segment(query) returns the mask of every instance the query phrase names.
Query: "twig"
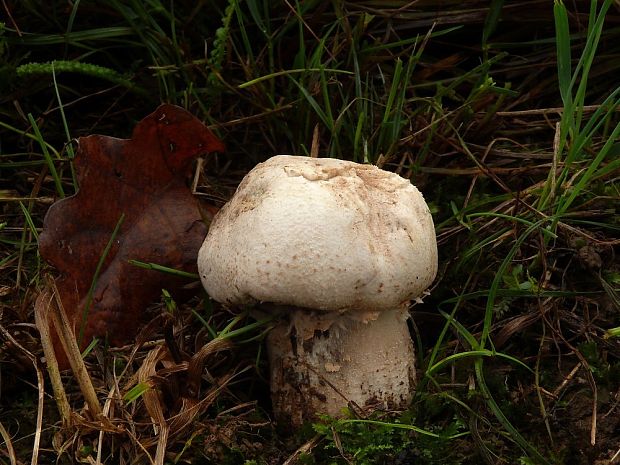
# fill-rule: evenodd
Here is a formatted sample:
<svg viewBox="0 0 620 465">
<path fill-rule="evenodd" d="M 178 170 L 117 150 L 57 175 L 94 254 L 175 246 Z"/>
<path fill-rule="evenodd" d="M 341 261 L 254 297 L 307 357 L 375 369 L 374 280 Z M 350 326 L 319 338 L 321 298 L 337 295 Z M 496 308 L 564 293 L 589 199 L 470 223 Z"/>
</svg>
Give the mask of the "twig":
<svg viewBox="0 0 620 465">
<path fill-rule="evenodd" d="M 574 377 L 578 371 L 582 366 L 582 362 L 578 362 L 571 371 L 564 379 L 560 385 L 553 391 L 553 396 L 557 398 L 559 394 Z"/>
<path fill-rule="evenodd" d="M 597 421 L 597 415 L 598 393 L 598 389 L 593 389 L 592 411 L 591 424 L 590 439 L 590 443 L 593 447 L 596 443 Z"/>
<path fill-rule="evenodd" d="M 22 37 L 22 33 L 20 29 L 15 21 L 7 4 L 5 0 L 1 0 L 6 13 L 9 18 L 19 37 Z"/>
<path fill-rule="evenodd" d="M 317 123 L 314 128 L 311 146 L 310 155 L 311 158 L 318 158 L 319 152 L 319 127 L 318 123 Z"/>
<path fill-rule="evenodd" d="M 300 457 L 304 454 L 308 454 L 320 441 L 322 436 L 318 434 L 312 438 L 297 449 L 282 465 L 295 465 Z"/>
</svg>

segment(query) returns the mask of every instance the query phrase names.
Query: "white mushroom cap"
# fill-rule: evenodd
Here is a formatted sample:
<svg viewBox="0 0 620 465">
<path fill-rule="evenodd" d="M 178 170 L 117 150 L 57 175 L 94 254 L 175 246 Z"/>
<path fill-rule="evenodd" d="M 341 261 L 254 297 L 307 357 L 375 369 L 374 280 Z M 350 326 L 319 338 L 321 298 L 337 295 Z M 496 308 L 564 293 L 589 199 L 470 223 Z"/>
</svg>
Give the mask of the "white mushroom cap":
<svg viewBox="0 0 620 465">
<path fill-rule="evenodd" d="M 199 254 L 198 265 L 202 283 L 211 297 L 220 302 L 239 305 L 265 302 L 326 311 L 375 311 L 393 309 L 420 295 L 432 282 L 437 272 L 437 249 L 432 217 L 421 193 L 408 181 L 395 174 L 372 166 L 334 159 L 322 159 L 280 155 L 258 165 L 244 178 L 233 198 L 215 217 Z"/>
</svg>

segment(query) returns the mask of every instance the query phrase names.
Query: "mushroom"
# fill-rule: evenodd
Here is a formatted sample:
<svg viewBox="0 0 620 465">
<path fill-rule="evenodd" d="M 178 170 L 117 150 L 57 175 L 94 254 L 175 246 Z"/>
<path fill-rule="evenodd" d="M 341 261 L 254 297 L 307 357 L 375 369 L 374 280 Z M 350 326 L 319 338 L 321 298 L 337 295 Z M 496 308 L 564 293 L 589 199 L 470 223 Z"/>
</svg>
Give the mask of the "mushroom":
<svg viewBox="0 0 620 465">
<path fill-rule="evenodd" d="M 409 181 L 374 166 L 339 160 L 280 155 L 256 166 L 242 181 L 232 199 L 216 215 L 199 253 L 198 266 L 202 283 L 211 298 L 228 305 L 254 305 L 258 311 L 278 314 L 277 322 L 266 338 L 271 372 L 271 388 L 274 413 L 279 424 L 298 426 L 322 413 L 340 417 L 347 404 L 370 409 L 380 408 L 401 409 L 409 404 L 415 384 L 414 349 L 407 322 L 409 301 L 420 297 L 432 282 L 437 272 L 437 249 L 432 217 L 422 195 Z"/>
</svg>

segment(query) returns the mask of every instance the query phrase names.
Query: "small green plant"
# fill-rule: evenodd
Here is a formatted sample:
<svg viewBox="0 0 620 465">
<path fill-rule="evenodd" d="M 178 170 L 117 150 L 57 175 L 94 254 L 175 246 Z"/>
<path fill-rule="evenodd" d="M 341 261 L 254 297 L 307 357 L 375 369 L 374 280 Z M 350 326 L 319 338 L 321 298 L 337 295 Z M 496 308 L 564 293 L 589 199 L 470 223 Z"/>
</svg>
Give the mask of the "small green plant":
<svg viewBox="0 0 620 465">
<path fill-rule="evenodd" d="M 463 424 L 457 420 L 439 429 L 435 427 L 431 430 L 426 430 L 413 426 L 415 418 L 409 411 L 394 420 L 374 420 L 334 419 L 323 415 L 322 421 L 313 425 L 314 431 L 323 436 L 322 451 L 316 454 L 318 463 L 347 464 L 366 465 L 404 463 L 419 460 L 426 464 L 436 464 L 453 465 L 460 464 L 462 457 L 451 448 L 451 444 L 463 435 Z"/>
<path fill-rule="evenodd" d="M 229 38 L 231 22 L 237 8 L 238 0 L 229 0 L 224 12 L 222 19 L 222 26 L 216 30 L 212 49 L 209 56 L 209 65 L 215 73 L 221 73 L 223 62 L 226 54 L 226 50 Z M 215 74 L 211 73 L 209 76 L 209 83 L 212 85 L 220 85 L 219 79 Z"/>
</svg>

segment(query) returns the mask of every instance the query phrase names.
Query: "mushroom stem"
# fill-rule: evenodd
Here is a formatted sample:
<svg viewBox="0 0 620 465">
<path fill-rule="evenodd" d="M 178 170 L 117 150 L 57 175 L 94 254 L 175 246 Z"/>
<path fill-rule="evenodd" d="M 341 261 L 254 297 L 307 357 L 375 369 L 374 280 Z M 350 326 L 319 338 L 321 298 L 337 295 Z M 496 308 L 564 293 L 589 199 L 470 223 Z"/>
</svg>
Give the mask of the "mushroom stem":
<svg viewBox="0 0 620 465">
<path fill-rule="evenodd" d="M 301 309 L 292 309 L 287 322 L 283 322 L 269 333 L 267 343 L 271 372 L 272 398 L 275 416 L 280 425 L 289 425 L 295 428 L 306 422 L 316 420 L 318 413 L 341 416 L 343 408 L 349 405 L 370 410 L 378 408 L 397 409 L 406 408 L 410 402 L 415 382 L 414 348 L 407 324 L 408 310 L 404 307 L 383 312 L 361 313 L 349 312 L 339 315 L 328 314 Z"/>
</svg>

